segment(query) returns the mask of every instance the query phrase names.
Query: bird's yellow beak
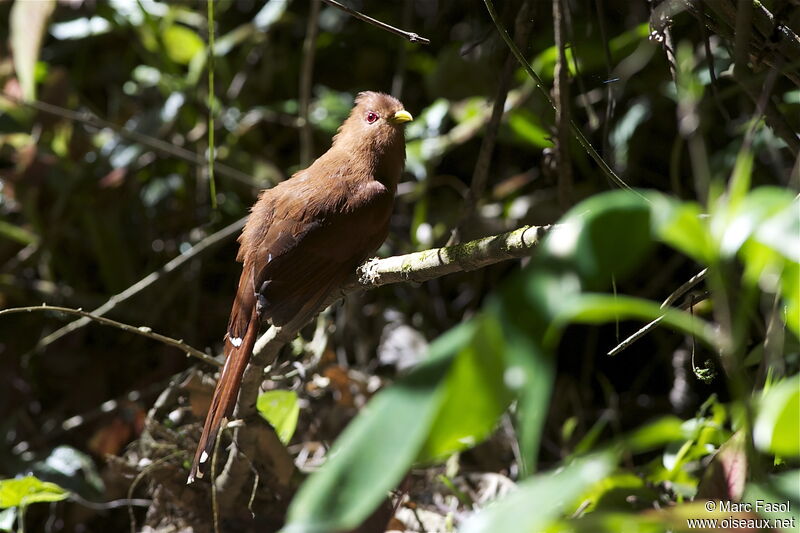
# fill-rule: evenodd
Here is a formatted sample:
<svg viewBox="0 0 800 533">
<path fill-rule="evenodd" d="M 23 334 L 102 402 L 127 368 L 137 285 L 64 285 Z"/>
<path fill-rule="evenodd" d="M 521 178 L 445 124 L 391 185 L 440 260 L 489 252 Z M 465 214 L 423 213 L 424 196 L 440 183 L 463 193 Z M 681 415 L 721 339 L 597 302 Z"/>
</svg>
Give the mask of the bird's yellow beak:
<svg viewBox="0 0 800 533">
<path fill-rule="evenodd" d="M 391 122 L 398 124 L 409 122 L 413 120 L 413 116 L 407 111 L 403 109 L 401 109 L 394 114 L 391 118 Z"/>
</svg>

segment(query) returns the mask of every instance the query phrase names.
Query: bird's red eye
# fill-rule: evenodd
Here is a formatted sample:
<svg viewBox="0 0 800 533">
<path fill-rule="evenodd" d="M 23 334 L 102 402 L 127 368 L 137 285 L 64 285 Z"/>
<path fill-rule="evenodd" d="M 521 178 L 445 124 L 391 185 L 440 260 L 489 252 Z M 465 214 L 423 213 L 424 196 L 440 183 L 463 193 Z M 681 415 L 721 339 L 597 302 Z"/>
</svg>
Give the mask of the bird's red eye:
<svg viewBox="0 0 800 533">
<path fill-rule="evenodd" d="M 377 121 L 379 117 L 378 116 L 375 112 L 369 111 L 366 116 L 366 121 L 371 124 Z"/>
</svg>

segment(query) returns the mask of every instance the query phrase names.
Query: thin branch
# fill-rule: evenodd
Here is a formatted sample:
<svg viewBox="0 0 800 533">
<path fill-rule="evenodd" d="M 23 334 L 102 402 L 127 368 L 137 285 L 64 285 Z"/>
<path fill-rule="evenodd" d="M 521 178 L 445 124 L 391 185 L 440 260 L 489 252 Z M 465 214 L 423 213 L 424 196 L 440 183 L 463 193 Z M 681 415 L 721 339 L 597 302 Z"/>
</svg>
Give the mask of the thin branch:
<svg viewBox="0 0 800 533">
<path fill-rule="evenodd" d="M 209 191 L 212 209 L 217 209 L 217 202 L 216 185 L 214 172 L 215 168 L 215 115 L 216 105 L 214 77 L 215 67 L 214 61 L 215 55 L 214 2 L 210 0 L 207 4 L 208 30 L 208 55 L 207 59 L 208 65 L 208 169 Z"/>
<path fill-rule="evenodd" d="M 515 57 L 531 78 L 535 81 L 537 88 L 553 109 L 555 112 L 556 108 L 555 103 L 548 93 L 541 78 L 533 69 L 510 37 L 497 16 L 494 6 L 491 0 L 483 0 L 490 15 L 502 38 L 510 49 Z M 642 194 L 632 188 L 615 173 L 594 148 L 574 121 L 570 119 L 569 123 L 571 131 L 573 135 L 586 152 L 595 162 L 609 179 L 621 188 L 631 190 L 643 199 L 649 202 Z"/>
<path fill-rule="evenodd" d="M 159 280 L 169 273 L 179 268 L 189 261 L 218 244 L 224 242 L 239 232 L 248 218 L 244 217 L 203 239 L 193 246 L 186 252 L 179 255 L 157 270 L 149 274 L 123 291 L 111 297 L 102 305 L 90 313 L 95 316 L 103 316 L 120 304 L 124 302 Z M 35 350 L 40 351 L 60 338 L 85 326 L 92 320 L 88 318 L 83 318 L 72 322 L 50 334 L 38 342 Z"/>
<path fill-rule="evenodd" d="M 67 314 L 80 316 L 89 321 L 93 321 L 125 331 L 149 338 L 170 346 L 176 347 L 187 354 L 197 358 L 207 363 L 219 367 L 223 366 L 219 361 L 182 341 L 153 332 L 151 328 L 143 326 L 139 327 L 119 322 L 78 309 L 56 306 L 43 305 L 39 306 L 34 306 L 4 309 L 0 311 L 0 316 L 8 314 L 13 314 L 26 312 L 49 311 L 55 311 Z"/>
<path fill-rule="evenodd" d="M 660 306 L 663 309 L 671 305 L 677 300 L 699 283 L 705 279 L 707 273 L 707 269 L 703 269 L 688 280 L 669 295 Z M 628 347 L 636 341 L 654 329 L 663 318 L 663 315 L 649 323 L 621 342 L 606 354 L 612 356 L 616 355 Z"/>
<path fill-rule="evenodd" d="M 33 100 L 28 101 L 20 99 L 6 93 L 0 93 L 0 97 L 8 100 L 18 105 L 23 105 L 39 111 L 80 123 L 99 129 L 110 129 L 121 137 L 146 146 L 165 155 L 182 159 L 199 167 L 203 167 L 208 163 L 201 155 L 154 137 L 147 135 L 122 127 L 100 118 L 87 110 L 81 111 L 75 111 L 44 102 Z M 219 174 L 252 186 L 255 181 L 247 174 L 231 167 L 217 162 L 214 167 Z"/>
<path fill-rule="evenodd" d="M 303 60 L 300 78 L 299 113 L 302 120 L 302 125 L 300 129 L 300 165 L 305 167 L 313 160 L 313 133 L 309 115 L 313 74 L 318 28 L 318 21 L 320 9 L 320 0 L 312 0 L 306 28 L 306 34 L 303 46 Z"/>
<path fill-rule="evenodd" d="M 391 88 L 391 94 L 397 98 L 402 100 L 406 69 L 408 51 L 406 46 L 399 47 L 397 59 L 395 63 L 395 74 L 394 72 Z M 403 2 L 402 18 L 401 18 L 403 26 L 410 26 L 412 18 L 414 6 L 414 2 Z"/>
<path fill-rule="evenodd" d="M 422 37 L 415 33 L 402 30 L 368 16 L 342 4 L 334 0 L 322 0 L 327 4 L 335 7 L 358 19 L 378 27 L 389 32 L 405 38 L 410 42 L 414 43 L 429 44 L 430 40 L 426 38 Z"/>
<path fill-rule="evenodd" d="M 573 189 L 573 179 L 569 145 L 569 123 L 570 119 L 569 84 L 568 68 L 566 55 L 565 28 L 565 13 L 566 9 L 563 0 L 552 0 L 555 45 L 558 51 L 554 75 L 553 92 L 556 105 L 556 157 L 558 173 L 558 196 L 560 207 L 565 210 L 570 206 Z"/>
<path fill-rule="evenodd" d="M 93 502 L 85 499 L 73 491 L 70 496 L 70 500 L 90 509 L 97 510 L 105 510 L 114 509 L 125 506 L 149 507 L 153 504 L 152 500 L 146 499 L 118 499 L 105 502 Z"/>
</svg>

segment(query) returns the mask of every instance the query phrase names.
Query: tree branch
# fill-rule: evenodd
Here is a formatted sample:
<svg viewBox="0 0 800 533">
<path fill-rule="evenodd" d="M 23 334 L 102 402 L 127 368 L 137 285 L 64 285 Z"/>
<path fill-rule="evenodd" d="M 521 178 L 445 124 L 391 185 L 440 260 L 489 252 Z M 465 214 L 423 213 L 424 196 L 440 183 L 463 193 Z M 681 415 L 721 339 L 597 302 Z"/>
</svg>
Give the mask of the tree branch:
<svg viewBox="0 0 800 533">
<path fill-rule="evenodd" d="M 509 232 L 461 244 L 382 259 L 372 259 L 363 264 L 352 281 L 344 286 L 340 292 L 332 296 L 321 308 L 326 307 L 345 295 L 360 290 L 370 289 L 392 283 L 405 282 L 423 282 L 449 274 L 474 270 L 506 260 L 528 256 L 551 226 L 525 226 Z M 257 398 L 263 378 L 264 369 L 275 361 L 282 347 L 293 339 L 306 322 L 293 322 L 281 327 L 271 326 L 257 341 L 250 361 L 243 377 L 234 418 L 248 420 L 255 415 Z M 218 478 L 217 491 L 224 491 L 230 495 L 237 495 L 244 489 L 247 475 L 230 475 L 234 472 L 248 472 L 240 463 L 248 459 L 254 463 L 257 456 L 255 440 L 243 434 L 251 429 L 245 426 L 238 429 L 238 442 L 233 446 L 223 471 Z M 281 476 L 272 471 L 274 477 Z"/>
</svg>

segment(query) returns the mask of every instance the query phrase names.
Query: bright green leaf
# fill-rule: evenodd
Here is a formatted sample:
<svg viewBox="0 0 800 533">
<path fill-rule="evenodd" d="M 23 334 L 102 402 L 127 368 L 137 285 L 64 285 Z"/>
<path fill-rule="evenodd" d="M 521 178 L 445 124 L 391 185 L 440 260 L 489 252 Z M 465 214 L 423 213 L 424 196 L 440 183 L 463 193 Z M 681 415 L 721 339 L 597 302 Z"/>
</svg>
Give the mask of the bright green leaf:
<svg viewBox="0 0 800 533">
<path fill-rule="evenodd" d="M 754 426 L 753 435 L 755 444 L 760 450 L 780 456 L 787 457 L 795 457 L 800 456 L 800 376 L 796 375 L 780 382 L 768 390 L 760 402 L 758 412 Z"/>
<path fill-rule="evenodd" d="M 572 322 L 596 324 L 618 320 L 639 319 L 650 321 L 659 320 L 660 324 L 694 336 L 711 347 L 715 347 L 718 342 L 718 334 L 713 326 L 690 313 L 672 308 L 661 308 L 657 303 L 639 298 L 617 295 L 596 294 L 586 293 L 577 298 L 573 299 L 569 305 L 565 305 L 552 325 L 545 342 L 554 340 L 556 329 L 563 327 L 568 323 Z"/>
<path fill-rule="evenodd" d="M 17 507 L 23 507 L 33 503 L 44 502 L 54 502 L 63 500 L 69 497 L 70 493 L 61 487 L 53 483 L 44 482 L 33 476 L 27 476 L 21 478 L 0 480 L 0 508 Z"/>
<path fill-rule="evenodd" d="M 701 264 L 707 264 L 713 261 L 715 254 L 715 248 L 708 227 L 707 221 L 703 220 L 699 205 L 686 202 L 682 203 L 668 197 L 659 194 L 649 196 L 652 202 L 652 208 L 655 232 L 658 238 Z"/>
<path fill-rule="evenodd" d="M 512 132 L 521 140 L 533 146 L 540 148 L 552 147 L 553 143 L 551 139 L 552 135 L 540 125 L 534 114 L 529 111 L 523 109 L 512 112 L 508 117 L 507 122 Z"/>
<path fill-rule="evenodd" d="M 489 314 L 476 318 L 477 325 L 468 344 L 459 352 L 445 381 L 442 402 L 439 412 L 431 427 L 431 431 L 417 459 L 424 462 L 444 458 L 453 453 L 473 446 L 488 436 L 496 426 L 500 417 L 512 399 L 503 382 L 504 360 L 504 341 L 500 325 Z"/>
<path fill-rule="evenodd" d="M 463 533 L 530 532 L 541 531 L 561 515 L 576 498 L 591 486 L 611 472 L 616 462 L 615 454 L 608 452 L 596 454 L 577 460 L 557 472 L 537 475 L 519 484 L 518 489 L 506 497 L 468 519 L 459 532 Z"/>
<path fill-rule="evenodd" d="M 402 478 L 413 463 L 429 433 L 431 424 L 439 411 L 442 401 L 444 380 L 458 352 L 469 340 L 474 332 L 475 324 L 465 323 L 444 334 L 431 345 L 428 358 L 395 384 L 377 394 L 348 426 L 332 447 L 325 465 L 306 480 L 291 503 L 284 532 L 326 532 L 355 528 L 368 516 Z"/>
<path fill-rule="evenodd" d="M 649 251 L 653 244 L 650 225 L 650 206 L 640 195 L 629 191 L 614 191 L 591 197 L 571 209 L 556 228 L 550 233 L 543 244 L 545 253 L 557 260 L 567 260 L 580 277 L 585 287 L 590 289 L 609 286 L 613 277 L 619 279 L 629 274 Z"/>
<path fill-rule="evenodd" d="M 277 390 L 263 392 L 258 396 L 256 407 L 260 415 L 271 424 L 283 444 L 288 444 L 294 434 L 297 424 L 299 413 L 299 407 L 297 395 L 294 391 Z"/>
<path fill-rule="evenodd" d="M 176 63 L 187 65 L 199 53 L 203 51 L 205 46 L 203 41 L 195 32 L 184 26 L 180 25 L 171 25 L 163 32 L 162 37 L 166 52 L 169 58 Z"/>
</svg>

